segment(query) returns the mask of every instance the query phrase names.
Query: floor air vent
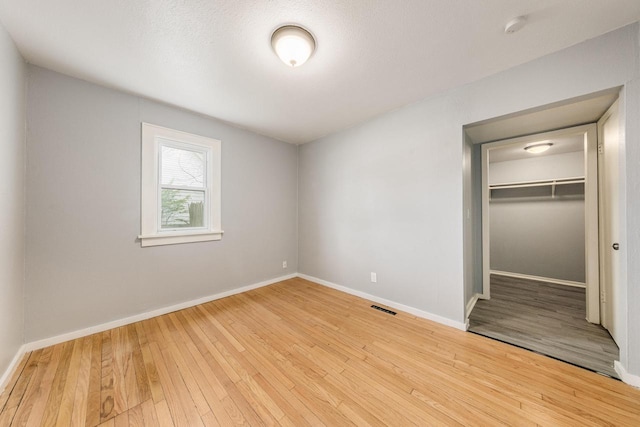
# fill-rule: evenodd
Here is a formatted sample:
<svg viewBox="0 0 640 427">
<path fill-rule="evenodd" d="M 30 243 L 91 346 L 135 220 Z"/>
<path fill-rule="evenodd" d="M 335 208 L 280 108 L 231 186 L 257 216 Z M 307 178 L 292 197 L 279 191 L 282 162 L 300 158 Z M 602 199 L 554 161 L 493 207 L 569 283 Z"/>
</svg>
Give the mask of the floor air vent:
<svg viewBox="0 0 640 427">
<path fill-rule="evenodd" d="M 392 315 L 396 315 L 397 313 L 393 311 L 386 309 L 376 305 L 372 305 L 371 307 L 375 309 Z"/>
</svg>

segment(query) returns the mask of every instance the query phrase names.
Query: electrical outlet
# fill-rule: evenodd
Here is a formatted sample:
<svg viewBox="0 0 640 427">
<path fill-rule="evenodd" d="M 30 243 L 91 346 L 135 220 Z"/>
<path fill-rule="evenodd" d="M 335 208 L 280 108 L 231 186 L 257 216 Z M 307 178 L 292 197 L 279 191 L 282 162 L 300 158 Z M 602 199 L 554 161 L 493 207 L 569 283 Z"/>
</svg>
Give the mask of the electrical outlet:
<svg viewBox="0 0 640 427">
<path fill-rule="evenodd" d="M 282 268 L 285 269 L 287 268 L 287 262 L 286 260 L 282 262 Z"/>
<path fill-rule="evenodd" d="M 371 272 L 371 282 L 373 283 L 377 283 L 377 273 L 373 272 Z"/>
</svg>

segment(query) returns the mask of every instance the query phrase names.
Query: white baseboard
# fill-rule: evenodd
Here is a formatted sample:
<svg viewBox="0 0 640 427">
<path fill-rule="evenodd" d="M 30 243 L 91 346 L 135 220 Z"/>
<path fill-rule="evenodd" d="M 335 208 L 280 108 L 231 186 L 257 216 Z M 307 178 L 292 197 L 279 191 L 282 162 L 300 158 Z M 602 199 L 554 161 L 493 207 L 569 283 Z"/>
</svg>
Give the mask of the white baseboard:
<svg viewBox="0 0 640 427">
<path fill-rule="evenodd" d="M 94 326 L 44 339 L 28 343 L 23 346 L 26 352 L 35 350 L 90 335 L 158 316 L 212 301 L 273 284 L 285 280 L 297 277 L 296 273 L 238 288 L 208 296 L 158 309 Z"/>
<path fill-rule="evenodd" d="M 516 278 L 526 279 L 530 280 L 547 282 L 562 285 L 582 288 L 586 288 L 586 284 L 583 282 L 579 282 L 560 279 L 549 278 L 545 277 L 529 275 L 525 274 L 515 273 L 493 270 L 491 270 L 490 273 L 491 274 Z"/>
<path fill-rule="evenodd" d="M 113 321 L 25 344 L 21 346 L 5 371 L 0 377 L 0 394 L 2 393 L 25 353 L 49 346 L 140 321 L 212 301 L 252 290 L 296 277 L 302 278 L 318 284 L 404 311 L 413 315 L 464 331 L 468 328 L 467 322 L 463 323 L 395 302 L 359 291 L 314 277 L 299 273 L 287 275 L 224 292 L 181 303 Z M 614 368 L 622 380 L 633 387 L 640 388 L 640 376 L 628 373 L 622 364 L 618 361 L 614 361 Z M 478 299 L 483 297 L 479 294 L 475 294 L 467 304 L 466 309 L 466 317 L 470 313 Z M 533 280 L 540 280 L 544 278 L 537 278 Z M 494 272 L 499 275 L 502 272 Z"/>
<path fill-rule="evenodd" d="M 620 377 L 622 381 L 636 388 L 640 388 L 640 376 L 628 373 L 623 365 L 618 361 L 614 361 L 614 368 Z"/>
<path fill-rule="evenodd" d="M 308 275 L 298 273 L 297 276 L 306 280 L 334 289 L 375 302 L 409 313 L 413 315 L 461 330 L 466 331 L 466 323 L 456 321 L 415 308 L 359 291 Z"/>
<path fill-rule="evenodd" d="M 481 294 L 477 293 L 471 297 L 466 306 L 465 317 L 467 320 L 469 316 L 474 307 L 478 300 L 479 299 L 481 298 Z"/>
<path fill-rule="evenodd" d="M 0 393 L 1 395 L 4 391 L 8 382 L 11 378 L 25 353 L 26 353 L 26 346 L 22 345 L 18 350 L 16 354 L 9 365 L 5 371 L 0 377 Z"/>
</svg>

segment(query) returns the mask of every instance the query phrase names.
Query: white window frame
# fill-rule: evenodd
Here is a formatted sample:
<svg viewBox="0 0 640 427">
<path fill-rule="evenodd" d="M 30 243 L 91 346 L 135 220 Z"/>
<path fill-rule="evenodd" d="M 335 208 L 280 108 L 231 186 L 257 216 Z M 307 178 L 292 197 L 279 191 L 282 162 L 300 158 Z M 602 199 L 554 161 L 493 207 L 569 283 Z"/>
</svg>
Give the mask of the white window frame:
<svg viewBox="0 0 640 427">
<path fill-rule="evenodd" d="M 141 241 L 141 247 L 220 240 L 223 233 L 221 226 L 221 141 L 214 139 L 162 127 L 147 123 L 142 123 L 141 200 L 141 233 L 138 237 Z M 182 188 L 188 190 L 205 190 L 205 211 L 204 226 L 185 229 L 174 228 L 166 229 L 161 229 L 161 188 L 166 186 L 161 185 L 160 169 L 161 153 L 161 146 L 170 147 L 206 153 L 205 168 L 205 184 L 204 189 L 189 188 Z"/>
</svg>

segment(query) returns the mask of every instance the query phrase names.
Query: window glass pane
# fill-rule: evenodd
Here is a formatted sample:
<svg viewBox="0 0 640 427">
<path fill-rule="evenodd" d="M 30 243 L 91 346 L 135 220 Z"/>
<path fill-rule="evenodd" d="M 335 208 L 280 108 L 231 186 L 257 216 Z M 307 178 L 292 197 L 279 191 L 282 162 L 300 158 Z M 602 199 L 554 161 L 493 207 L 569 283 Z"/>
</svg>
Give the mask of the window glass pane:
<svg viewBox="0 0 640 427">
<path fill-rule="evenodd" d="M 205 153 L 165 146 L 161 146 L 162 153 L 161 176 L 161 184 L 166 185 L 184 186 L 191 187 L 204 188 L 205 184 Z"/>
<path fill-rule="evenodd" d="M 161 201 L 161 229 L 173 228 L 200 227 L 204 227 L 204 203 L 205 195 L 204 191 L 198 191 L 167 189 L 163 188 L 161 191 L 162 200 Z"/>
</svg>

